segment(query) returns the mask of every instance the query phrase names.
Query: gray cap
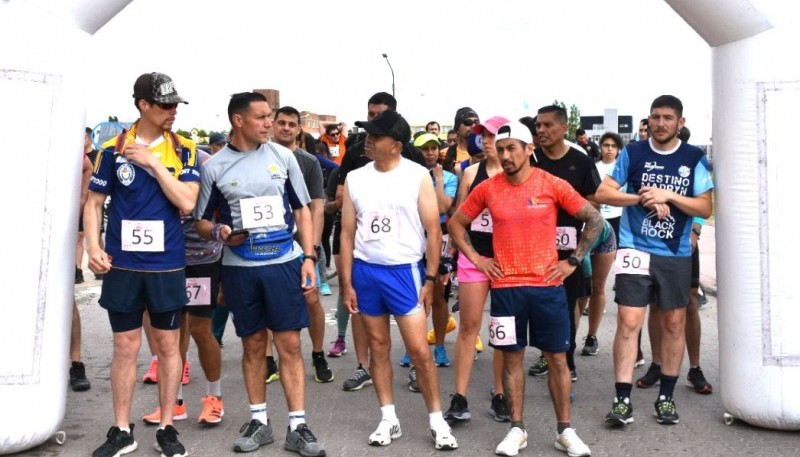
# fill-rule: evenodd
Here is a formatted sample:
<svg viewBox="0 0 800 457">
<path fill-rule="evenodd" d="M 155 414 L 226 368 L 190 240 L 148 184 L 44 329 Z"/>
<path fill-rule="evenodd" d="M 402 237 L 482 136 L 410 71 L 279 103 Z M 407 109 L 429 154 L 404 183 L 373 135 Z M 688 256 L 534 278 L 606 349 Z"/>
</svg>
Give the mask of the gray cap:
<svg viewBox="0 0 800 457">
<path fill-rule="evenodd" d="M 154 73 L 145 73 L 138 77 L 134 85 L 133 98 L 137 100 L 142 99 L 159 103 L 183 103 L 188 104 L 188 102 L 178 95 L 178 93 L 171 78 L 163 73 L 152 72 Z"/>
</svg>

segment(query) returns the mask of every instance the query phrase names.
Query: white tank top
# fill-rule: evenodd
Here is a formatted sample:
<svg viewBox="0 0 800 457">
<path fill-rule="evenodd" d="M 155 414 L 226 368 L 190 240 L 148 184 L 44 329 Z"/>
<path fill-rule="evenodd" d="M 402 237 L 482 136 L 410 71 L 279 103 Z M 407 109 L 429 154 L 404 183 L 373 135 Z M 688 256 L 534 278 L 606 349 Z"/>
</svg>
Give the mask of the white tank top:
<svg viewBox="0 0 800 457">
<path fill-rule="evenodd" d="M 357 220 L 354 257 L 369 263 L 381 265 L 401 265 L 419 262 L 425 253 L 426 243 L 425 235 L 418 209 L 419 190 L 422 179 L 429 173 L 425 168 L 413 162 L 403 158 L 398 166 L 387 172 L 380 172 L 375 169 L 374 162 L 349 173 L 347 179 L 349 194 L 355 208 Z"/>
</svg>

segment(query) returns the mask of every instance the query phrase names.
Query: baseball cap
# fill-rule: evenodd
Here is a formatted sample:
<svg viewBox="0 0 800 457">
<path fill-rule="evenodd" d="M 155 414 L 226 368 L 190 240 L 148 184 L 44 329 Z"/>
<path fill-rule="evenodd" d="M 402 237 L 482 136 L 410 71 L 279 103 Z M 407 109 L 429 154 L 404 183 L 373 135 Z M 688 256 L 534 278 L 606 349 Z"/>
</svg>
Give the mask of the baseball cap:
<svg viewBox="0 0 800 457">
<path fill-rule="evenodd" d="M 481 123 L 475 124 L 472 128 L 472 132 L 479 135 L 481 135 L 485 129 L 491 133 L 496 135 L 499 127 L 508 123 L 510 120 L 502 116 L 494 116 Z"/>
<path fill-rule="evenodd" d="M 509 121 L 498 127 L 496 135 L 496 141 L 509 138 L 513 139 L 517 139 L 527 144 L 533 143 L 533 138 L 530 130 L 528 127 L 517 121 Z"/>
<path fill-rule="evenodd" d="M 213 133 L 209 138 L 209 145 L 214 144 L 223 144 L 227 143 L 225 136 L 220 133 Z"/>
<path fill-rule="evenodd" d="M 388 136 L 398 141 L 405 143 L 409 141 L 411 137 L 411 132 L 410 127 L 406 120 L 395 110 L 387 110 L 377 115 L 372 121 L 358 121 L 354 124 L 359 127 L 364 128 L 367 133 L 371 135 L 384 136 Z"/>
<path fill-rule="evenodd" d="M 484 152 L 483 139 L 481 134 L 470 132 L 467 138 L 467 151 L 471 157 Z"/>
<path fill-rule="evenodd" d="M 438 146 L 441 143 L 439 139 L 436 135 L 429 133 L 424 133 L 416 138 L 413 143 L 415 147 L 419 148 L 430 142 L 435 142 Z"/>
<path fill-rule="evenodd" d="M 171 78 L 163 73 L 152 72 L 143 74 L 138 77 L 134 85 L 133 98 L 137 100 L 140 99 L 151 100 L 157 103 L 181 103 L 188 104 L 188 102 L 178 95 L 178 93 Z"/>
<path fill-rule="evenodd" d="M 465 119 L 472 118 L 479 118 L 478 114 L 470 107 L 462 107 L 457 110 L 454 120 L 454 128 L 458 128 Z"/>
</svg>

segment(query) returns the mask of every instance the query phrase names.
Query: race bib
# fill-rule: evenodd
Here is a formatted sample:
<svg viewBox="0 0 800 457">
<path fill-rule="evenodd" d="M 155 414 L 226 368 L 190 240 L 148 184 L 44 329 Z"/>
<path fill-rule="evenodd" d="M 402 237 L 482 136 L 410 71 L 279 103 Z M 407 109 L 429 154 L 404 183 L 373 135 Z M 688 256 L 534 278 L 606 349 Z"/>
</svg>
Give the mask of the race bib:
<svg viewBox="0 0 800 457">
<path fill-rule="evenodd" d="M 490 344 L 498 346 L 509 345 L 513 345 L 517 343 L 515 317 L 513 316 L 500 317 L 490 316 L 489 321 L 489 330 Z"/>
<path fill-rule="evenodd" d="M 484 209 L 477 218 L 473 220 L 470 227 L 473 232 L 493 233 L 493 223 L 491 215 L 488 209 Z"/>
<path fill-rule="evenodd" d="M 121 243 L 121 248 L 123 251 L 136 252 L 164 252 L 164 225 L 163 221 L 142 221 L 122 220 Z"/>
<path fill-rule="evenodd" d="M 189 300 L 188 306 L 206 306 L 211 305 L 211 280 L 207 276 L 202 278 L 186 278 L 186 293 Z"/>
<path fill-rule="evenodd" d="M 283 198 L 278 196 L 262 196 L 240 199 L 240 205 L 242 218 L 243 228 L 246 229 L 281 226 L 285 224 Z"/>
<path fill-rule="evenodd" d="M 450 254 L 451 246 L 451 242 L 448 234 L 444 234 L 442 237 L 441 252 L 440 256 L 445 257 L 451 257 Z"/>
<path fill-rule="evenodd" d="M 617 252 L 614 264 L 614 269 L 616 274 L 626 274 L 649 275 L 650 254 L 645 252 L 639 251 L 635 249 L 629 249 L 618 249 Z"/>
<path fill-rule="evenodd" d="M 365 217 L 366 227 L 366 241 L 373 241 L 388 238 L 397 237 L 398 223 L 395 211 L 386 210 L 388 211 L 377 212 L 375 211 L 366 213 Z"/>
<path fill-rule="evenodd" d="M 556 230 L 556 245 L 558 250 L 574 250 L 577 246 L 577 231 L 575 227 L 568 226 L 564 227 L 559 226 Z"/>
</svg>

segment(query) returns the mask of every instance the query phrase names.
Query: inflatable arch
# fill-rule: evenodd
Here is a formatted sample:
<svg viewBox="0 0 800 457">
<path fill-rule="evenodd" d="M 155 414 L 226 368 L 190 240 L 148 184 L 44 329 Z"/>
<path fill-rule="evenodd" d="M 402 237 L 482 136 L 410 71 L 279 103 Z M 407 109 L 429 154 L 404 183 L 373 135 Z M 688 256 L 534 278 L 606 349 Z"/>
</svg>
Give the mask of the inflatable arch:
<svg viewBox="0 0 800 457">
<path fill-rule="evenodd" d="M 794 189 L 785 171 L 793 169 L 795 140 L 789 115 L 800 106 L 800 59 L 791 45 L 800 42 L 796 3 L 773 0 L 665 0 L 713 49 L 713 80 L 717 239 L 721 398 L 727 414 L 761 427 L 800 430 L 800 333 L 794 328 L 800 320 L 799 294 L 790 268 L 799 255 L 791 237 L 792 217 L 784 213 L 796 206 L 784 202 Z M 0 421 L 0 454 L 16 452 L 41 444 L 55 433 L 64 416 L 77 209 L 80 174 L 80 144 L 86 112 L 80 97 L 88 78 L 77 64 L 90 42 L 90 36 L 126 6 L 131 0 L 40 0 L 34 1 L 0 0 L 0 43 L 22 43 L 26 46 L 3 46 L 0 61 L 0 123 L 7 132 L 8 150 L 25 155 L 27 173 L 8 167 L 0 168 L 0 179 L 8 189 L 19 189 L 19 199 L 6 199 L 6 210 L 25 224 L 4 224 L 0 234 L 4 240 L 18 240 L 21 228 L 29 235 L 26 243 L 8 243 L 8 257 L 14 259 L 13 284 L 4 283 L 11 306 L 5 307 L 0 332 L 8 343 L 0 353 L 0 401 L 9 411 L 26 412 L 33 403 L 48 404 L 46 413 L 5 415 Z"/>
</svg>

